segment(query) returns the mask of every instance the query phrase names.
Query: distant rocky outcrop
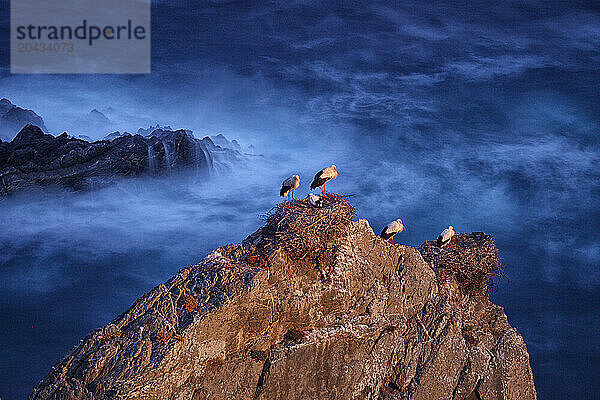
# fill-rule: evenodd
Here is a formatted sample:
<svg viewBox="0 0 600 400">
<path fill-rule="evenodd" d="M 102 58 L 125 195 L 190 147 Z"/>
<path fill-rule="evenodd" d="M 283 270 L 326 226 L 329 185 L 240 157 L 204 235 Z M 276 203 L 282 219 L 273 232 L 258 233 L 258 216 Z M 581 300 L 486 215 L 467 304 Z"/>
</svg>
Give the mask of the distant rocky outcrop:
<svg viewBox="0 0 600 400">
<path fill-rule="evenodd" d="M 115 131 L 105 136 L 102 140 L 106 140 L 111 141 L 115 139 L 124 135 L 128 135 L 129 134 L 128 132 L 124 132 L 122 133 L 119 131 Z"/>
<path fill-rule="evenodd" d="M 159 128 L 154 130 L 145 137 L 154 137 L 158 138 L 163 142 L 172 142 L 172 138 L 173 132 L 179 132 L 186 135 L 191 139 L 194 139 L 195 143 L 200 144 L 199 151 L 203 151 L 209 163 L 211 169 L 217 172 L 226 172 L 230 170 L 231 165 L 235 164 L 243 156 L 239 149 L 240 147 L 235 140 L 230 142 L 225 137 L 221 135 L 224 140 L 220 140 L 220 145 L 214 142 L 212 138 L 208 136 L 203 137 L 202 139 L 196 138 L 191 130 L 181 130 L 175 131 L 165 128 Z M 170 150 L 170 145 L 165 147 Z"/>
<path fill-rule="evenodd" d="M 267 224 L 240 244 L 219 247 L 199 263 L 186 268 L 136 301 L 131 308 L 107 325 L 89 334 L 67 354 L 37 386 L 28 399 L 134 399 L 181 400 L 226 399 L 231 400 L 284 399 L 288 400 L 323 399 L 435 400 L 440 399 L 491 400 L 495 399 L 530 400 L 537 398 L 524 339 L 508 322 L 503 309 L 491 302 L 486 289 L 490 263 L 486 261 L 477 274 L 473 260 L 486 260 L 497 251 L 490 236 L 482 234 L 457 234 L 455 248 L 423 250 L 433 261 L 425 261 L 419 249 L 390 244 L 376 236 L 366 220 L 352 221 L 353 209 L 342 197 L 329 197 L 322 209 L 313 209 L 303 200 L 295 209 L 280 206 L 267 217 Z M 454 269 L 458 261 L 469 267 L 468 280 L 481 279 L 474 285 L 466 285 Z M 451 260 L 449 269 L 442 271 L 445 257 Z"/>
<path fill-rule="evenodd" d="M 26 124 L 32 124 L 38 126 L 42 131 L 47 132 L 47 129 L 42 118 L 33 111 L 32 110 L 24 109 L 13 104 L 8 99 L 4 98 L 0 100 L 0 139 L 5 140 L 11 140 Z"/>
<path fill-rule="evenodd" d="M 137 135 L 123 134 L 110 141 L 106 140 L 92 142 L 70 137 L 65 132 L 57 137 L 44 133 L 38 126 L 26 125 L 11 142 L 0 142 L 0 193 L 5 195 L 24 189 L 45 186 L 65 187 L 75 190 L 84 190 L 109 184 L 120 178 L 147 175 L 162 175 L 194 170 L 206 173 L 226 171 L 235 163 L 242 162 L 244 158 L 239 152 L 214 145 L 210 139 L 197 140 L 189 131 L 158 131 L 148 137 Z"/>
<path fill-rule="evenodd" d="M 107 125 L 112 124 L 112 122 L 105 114 L 101 112 L 96 109 L 94 109 L 86 116 L 88 121 L 96 124 L 100 124 Z"/>
<path fill-rule="evenodd" d="M 116 129 L 116 124 L 112 121 L 102 112 L 97 109 L 92 109 L 91 111 L 75 119 L 70 128 L 79 136 L 86 134 L 86 136 L 95 137 L 100 137 L 110 131 Z"/>
<path fill-rule="evenodd" d="M 148 136 L 152 134 L 155 130 L 161 130 L 172 131 L 171 127 L 167 125 L 167 126 L 162 127 L 158 124 L 155 126 L 150 125 L 150 127 L 146 129 L 144 128 L 139 128 L 137 132 L 137 134 L 144 136 Z"/>
<path fill-rule="evenodd" d="M 92 138 L 86 135 L 79 135 L 76 137 L 85 141 L 92 142 L 93 140 Z"/>
<path fill-rule="evenodd" d="M 236 150 L 241 151 L 241 147 L 239 143 L 234 139 L 230 141 L 222 134 L 219 134 L 211 138 L 215 145 L 217 145 L 224 148 L 230 148 Z"/>
</svg>

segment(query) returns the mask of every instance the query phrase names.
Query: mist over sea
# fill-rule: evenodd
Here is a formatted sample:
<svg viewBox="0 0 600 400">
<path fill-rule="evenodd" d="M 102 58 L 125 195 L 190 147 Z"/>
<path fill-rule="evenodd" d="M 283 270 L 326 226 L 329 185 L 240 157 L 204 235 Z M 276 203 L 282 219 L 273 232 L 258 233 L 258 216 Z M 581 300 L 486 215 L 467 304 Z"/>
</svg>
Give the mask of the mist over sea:
<svg viewBox="0 0 600 400">
<path fill-rule="evenodd" d="M 87 193 L 58 192 L 24 193 L 0 201 L 0 396 L 3 400 L 24 399 L 49 369 L 92 329 L 102 326 L 129 307 L 139 296 L 221 245 L 242 240 L 262 224 L 260 217 L 277 202 L 280 182 L 293 173 L 301 175 L 301 186 L 295 193 L 303 198 L 316 171 L 335 162 L 341 175 L 327 186 L 328 190 L 351 195 L 360 218 L 366 218 L 377 233 L 389 221 L 401 217 L 409 230 L 397 236 L 395 242 L 415 246 L 435 237 L 450 224 L 459 232 L 484 231 L 495 235 L 506 274 L 491 299 L 505 308 L 509 321 L 526 339 L 539 399 L 591 399 L 600 391 L 600 345 L 598 341 L 600 292 L 600 10 L 597 4 L 582 2 L 527 1 L 450 3 L 394 2 L 339 6 L 318 2 L 257 5 L 253 2 L 217 1 L 196 4 L 174 0 L 153 2 L 153 73 L 146 76 L 73 75 L 10 75 L 7 37 L 0 37 L 0 96 L 41 115 L 53 135 L 65 131 L 98 139 L 114 130 L 134 132 L 155 123 L 194 131 L 196 136 L 223 134 L 262 157 L 251 157 L 247 167 L 201 179 L 194 175 L 122 181 L 111 187 Z M 97 127 L 84 118 L 94 108 L 110 118 L 110 127 Z M 9 27 L 7 6 L 3 2 L 0 14 L 4 31 Z"/>
</svg>

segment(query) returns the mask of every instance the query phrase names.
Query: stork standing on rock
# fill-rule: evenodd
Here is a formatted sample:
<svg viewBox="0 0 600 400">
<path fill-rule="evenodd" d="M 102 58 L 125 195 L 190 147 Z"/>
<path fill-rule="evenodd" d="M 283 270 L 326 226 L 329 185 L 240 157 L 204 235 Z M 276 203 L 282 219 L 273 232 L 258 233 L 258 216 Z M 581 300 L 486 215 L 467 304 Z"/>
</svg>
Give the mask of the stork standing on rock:
<svg viewBox="0 0 600 400">
<path fill-rule="evenodd" d="M 310 186 L 311 191 L 312 190 L 320 186 L 322 191 L 323 196 L 327 196 L 325 188 L 325 184 L 329 181 L 337 178 L 339 174 L 337 170 L 335 165 L 331 165 L 331 166 L 324 169 L 318 172 L 315 176 L 313 181 Z"/>
<path fill-rule="evenodd" d="M 299 175 L 293 175 L 283 181 L 282 186 L 280 192 L 280 196 L 284 197 L 288 195 L 288 203 L 294 205 L 294 191 L 298 188 L 300 184 L 300 180 Z"/>
<path fill-rule="evenodd" d="M 382 231 L 380 235 L 384 240 L 388 240 L 389 239 L 391 244 L 393 244 L 393 239 L 394 235 L 401 232 L 406 230 L 406 229 L 401 219 L 397 219 L 397 220 L 390 222 Z"/>
<path fill-rule="evenodd" d="M 438 237 L 437 242 L 437 246 L 439 247 L 443 247 L 450 242 L 455 233 L 453 226 L 449 226 L 449 227 L 443 230 Z"/>
</svg>

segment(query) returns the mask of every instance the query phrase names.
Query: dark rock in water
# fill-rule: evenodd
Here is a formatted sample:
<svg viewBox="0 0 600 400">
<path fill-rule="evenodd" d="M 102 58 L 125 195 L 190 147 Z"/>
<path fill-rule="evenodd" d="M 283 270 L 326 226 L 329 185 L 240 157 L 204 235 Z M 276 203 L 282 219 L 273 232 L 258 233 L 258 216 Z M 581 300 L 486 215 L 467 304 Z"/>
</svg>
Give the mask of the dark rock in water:
<svg viewBox="0 0 600 400">
<path fill-rule="evenodd" d="M 490 302 L 487 292 L 465 296 L 455 281 L 440 279 L 433 266 L 425 262 L 418 250 L 407 246 L 391 245 L 376 236 L 365 219 L 354 222 L 341 222 L 320 237 L 330 240 L 309 256 L 301 259 L 288 252 L 279 231 L 280 224 L 270 224 L 251 235 L 240 245 L 229 245 L 216 250 L 199 263 L 186 268 L 136 301 L 133 306 L 106 326 L 89 334 L 40 382 L 28 399 L 32 400 L 55 399 L 249 399 L 382 399 L 469 399 L 533 399 L 537 398 L 525 343 L 517 331 L 509 325 L 502 308 Z M 336 200 L 330 199 L 323 209 L 304 208 L 322 223 L 335 212 Z M 303 209 L 284 214 L 292 218 Z"/>
<path fill-rule="evenodd" d="M 169 174 L 193 169 L 209 173 L 217 165 L 227 170 L 228 163 L 240 162 L 243 158 L 240 153 L 227 149 L 215 149 L 185 131 L 162 131 L 160 137 L 153 136 L 146 138 L 139 135 L 122 135 L 111 141 L 104 140 L 91 143 L 77 138 L 71 138 L 65 133 L 57 137 L 44 133 L 38 126 L 26 125 L 11 142 L 0 142 L 0 194 L 8 194 L 19 190 L 49 185 L 81 190 L 109 184 L 122 177 Z"/>
<path fill-rule="evenodd" d="M 47 128 L 45 127 L 43 119 L 33 111 L 21 108 L 13 104 L 7 99 L 4 98 L 0 100 L 0 137 L 3 137 L 7 139 L 13 138 L 15 134 L 21 130 L 25 125 L 30 124 L 38 126 L 41 130 L 46 132 Z"/>
<path fill-rule="evenodd" d="M 163 139 L 169 137 L 174 131 L 165 127 L 166 128 L 159 128 L 152 130 L 148 135 L 147 133 L 146 137 L 156 137 L 160 139 Z M 193 132 L 190 130 L 179 130 L 176 132 L 182 132 L 193 137 Z"/>
<path fill-rule="evenodd" d="M 31 125 L 26 125 L 16 136 L 10 143 L 17 147 L 24 146 L 30 144 L 35 143 L 46 136 L 53 136 L 51 135 L 46 135 L 39 127 Z M 63 138 L 62 136 L 56 139 Z"/>
</svg>

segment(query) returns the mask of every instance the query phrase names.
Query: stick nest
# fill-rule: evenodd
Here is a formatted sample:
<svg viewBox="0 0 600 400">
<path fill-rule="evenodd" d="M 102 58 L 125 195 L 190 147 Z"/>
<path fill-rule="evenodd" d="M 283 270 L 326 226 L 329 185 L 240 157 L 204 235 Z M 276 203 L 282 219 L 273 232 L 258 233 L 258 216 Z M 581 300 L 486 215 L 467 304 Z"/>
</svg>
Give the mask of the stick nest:
<svg viewBox="0 0 600 400">
<path fill-rule="evenodd" d="M 456 234 L 447 246 L 441 248 L 437 246 L 435 241 L 427 241 L 418 249 L 426 262 L 431 263 L 439 280 L 449 280 L 453 279 L 457 282 L 462 293 L 470 295 L 486 293 L 489 288 L 494 288 L 497 284 L 497 278 L 503 277 L 502 262 L 498 255 L 498 249 L 493 236 L 478 232 L 468 234 Z"/>
<path fill-rule="evenodd" d="M 266 224 L 262 231 L 263 235 L 271 238 L 275 245 L 283 247 L 292 258 L 298 260 L 307 258 L 314 259 L 323 259 L 326 253 L 334 248 L 336 239 L 346 234 L 349 226 L 355 215 L 355 210 L 345 196 L 330 193 L 324 200 L 323 208 L 313 207 L 307 200 L 296 200 L 294 208 L 286 203 L 280 203 L 268 212 L 264 217 Z"/>
</svg>

